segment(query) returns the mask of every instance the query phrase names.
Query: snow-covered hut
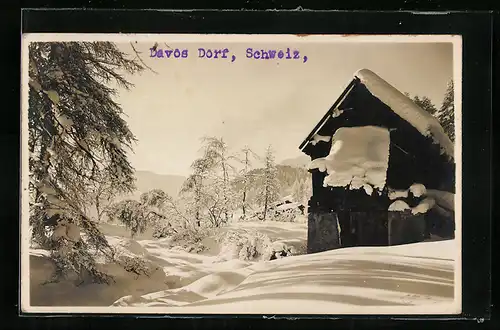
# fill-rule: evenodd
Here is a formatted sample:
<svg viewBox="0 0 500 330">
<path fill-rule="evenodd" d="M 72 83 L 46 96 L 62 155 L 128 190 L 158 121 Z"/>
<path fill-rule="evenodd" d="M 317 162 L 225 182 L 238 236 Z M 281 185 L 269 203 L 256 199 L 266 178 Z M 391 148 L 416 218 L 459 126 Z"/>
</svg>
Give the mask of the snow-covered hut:
<svg viewBox="0 0 500 330">
<path fill-rule="evenodd" d="M 441 237 L 450 238 L 454 236 L 454 216 L 453 207 L 446 203 L 455 192 L 455 178 L 454 145 L 436 118 L 418 106 L 406 96 L 370 70 L 362 69 L 355 73 L 353 79 L 337 100 L 300 145 L 301 151 L 310 156 L 312 161 L 309 168 L 312 173 L 313 193 L 309 202 L 308 239 L 308 253 L 317 252 L 345 246 L 391 245 L 420 241 L 437 231 Z"/>
</svg>

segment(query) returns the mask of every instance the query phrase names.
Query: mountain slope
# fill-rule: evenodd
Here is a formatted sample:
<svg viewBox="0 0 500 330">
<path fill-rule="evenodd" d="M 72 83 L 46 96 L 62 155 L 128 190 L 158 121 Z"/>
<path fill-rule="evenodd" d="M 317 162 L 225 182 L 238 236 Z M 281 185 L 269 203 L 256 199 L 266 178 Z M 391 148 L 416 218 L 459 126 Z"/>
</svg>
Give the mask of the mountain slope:
<svg viewBox="0 0 500 330">
<path fill-rule="evenodd" d="M 294 167 L 304 168 L 308 168 L 307 167 L 311 161 L 309 157 L 305 155 L 303 155 L 297 157 L 283 160 L 280 164 L 283 165 Z"/>
<path fill-rule="evenodd" d="M 161 189 L 171 196 L 177 196 L 178 193 L 182 185 L 186 178 L 182 176 L 174 175 L 162 175 L 147 171 L 136 171 L 136 187 L 137 189 L 136 194 L 143 193 L 153 189 Z"/>
<path fill-rule="evenodd" d="M 277 173 L 277 179 L 279 182 L 280 189 L 279 193 L 282 198 L 289 195 L 302 195 L 300 202 L 302 202 L 302 198 L 309 198 L 311 192 L 309 188 L 311 183 L 311 175 L 305 167 L 297 167 L 285 165 L 276 165 Z M 262 182 L 261 182 L 264 175 L 264 168 L 257 168 L 250 171 L 249 174 L 251 177 L 255 178 L 248 192 L 248 201 L 254 201 L 257 194 L 261 193 Z M 241 182 L 235 182 L 236 189 L 241 189 Z M 299 193 L 297 190 L 305 190 Z M 297 186 L 297 184 L 301 184 L 301 186 Z"/>
</svg>

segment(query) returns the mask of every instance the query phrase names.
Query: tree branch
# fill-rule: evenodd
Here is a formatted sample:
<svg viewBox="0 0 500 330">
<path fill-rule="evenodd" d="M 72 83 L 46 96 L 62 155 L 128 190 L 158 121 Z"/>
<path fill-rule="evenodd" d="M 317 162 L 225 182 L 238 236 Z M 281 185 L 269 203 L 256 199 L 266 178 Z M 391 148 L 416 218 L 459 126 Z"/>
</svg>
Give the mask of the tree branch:
<svg viewBox="0 0 500 330">
<path fill-rule="evenodd" d="M 137 51 L 137 50 L 131 41 L 130 44 L 139 61 L 141 62 L 143 66 L 150 70 L 152 72 L 156 74 L 158 74 L 158 73 L 145 63 L 140 55 L 141 53 Z"/>
</svg>

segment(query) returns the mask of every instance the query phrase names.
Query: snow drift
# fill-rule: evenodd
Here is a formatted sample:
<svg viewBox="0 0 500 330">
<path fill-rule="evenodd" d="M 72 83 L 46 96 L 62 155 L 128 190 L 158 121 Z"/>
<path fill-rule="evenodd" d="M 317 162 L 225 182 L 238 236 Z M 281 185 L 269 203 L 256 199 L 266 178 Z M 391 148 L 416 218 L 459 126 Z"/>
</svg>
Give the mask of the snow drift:
<svg viewBox="0 0 500 330">
<path fill-rule="evenodd" d="M 389 130 L 373 126 L 359 127 L 339 128 L 332 137 L 332 146 L 328 156 L 324 158 L 319 158 L 312 161 L 308 169 L 318 169 L 323 172 L 327 171 L 328 175 L 324 178 L 324 186 L 341 187 L 345 187 L 349 186 L 352 189 L 358 189 L 363 188 L 368 195 L 372 194 L 373 188 L 381 190 L 384 188 L 386 181 L 386 176 L 389 158 L 389 149 L 390 139 Z"/>
<path fill-rule="evenodd" d="M 92 312 L 118 313 L 207 314 L 233 313 L 286 314 L 390 313 L 396 314 L 435 313 L 453 313 L 457 311 L 455 293 L 454 264 L 458 250 L 456 241 L 452 240 L 387 247 L 364 247 L 348 248 L 307 255 L 296 255 L 270 261 L 258 258 L 254 260 L 240 260 L 239 253 L 231 254 L 235 259 L 228 259 L 227 250 L 213 239 L 211 248 L 199 254 L 173 249 L 168 239 L 136 241 L 115 236 L 108 238 L 111 244 L 125 255 L 141 256 L 157 271 L 150 277 L 126 273 L 112 265 L 101 265 L 117 275 L 117 283 L 109 286 L 102 284 L 93 284 L 76 287 L 70 282 L 42 284 L 44 276 L 50 273 L 51 266 L 45 255 L 32 249 L 30 267 L 31 311 Z M 256 231 L 272 240 L 271 249 L 276 250 L 305 244 L 308 226 L 299 223 L 241 222 L 220 230 L 239 231 L 243 242 L 252 241 L 250 233 Z M 223 240 L 219 242 L 234 242 Z"/>
<path fill-rule="evenodd" d="M 359 307 L 369 310 L 373 306 L 372 312 L 383 312 L 383 308 L 392 307 L 391 311 L 395 313 L 400 308 L 409 314 L 418 313 L 424 310 L 438 312 L 440 308 L 449 311 L 454 310 L 454 272 L 453 261 L 456 250 L 454 240 L 448 241 L 419 243 L 408 245 L 389 247 L 360 247 L 337 250 L 258 263 L 230 271 L 220 272 L 203 277 L 187 287 L 164 291 L 138 297 L 127 296 L 115 302 L 112 306 L 131 307 L 156 306 L 163 313 L 236 313 L 283 314 L 311 314 L 360 313 Z"/>
</svg>

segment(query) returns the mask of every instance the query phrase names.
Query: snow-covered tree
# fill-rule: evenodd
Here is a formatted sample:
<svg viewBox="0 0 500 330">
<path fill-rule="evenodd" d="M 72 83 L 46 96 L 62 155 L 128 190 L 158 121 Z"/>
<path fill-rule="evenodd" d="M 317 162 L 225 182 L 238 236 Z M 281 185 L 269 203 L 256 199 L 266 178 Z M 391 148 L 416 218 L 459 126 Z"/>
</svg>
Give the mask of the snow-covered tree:
<svg viewBox="0 0 500 330">
<path fill-rule="evenodd" d="M 298 177 L 292 186 L 292 194 L 293 198 L 295 201 L 304 205 L 307 205 L 307 200 L 310 198 L 311 194 L 311 180 L 299 178 Z"/>
<path fill-rule="evenodd" d="M 181 196 L 185 198 L 188 204 L 188 208 L 191 214 L 194 216 L 196 224 L 199 228 L 201 225 L 201 219 L 203 211 L 204 187 L 206 186 L 206 182 L 209 176 L 210 172 L 214 165 L 211 159 L 207 159 L 205 156 L 197 159 L 192 163 L 191 168 L 193 172 L 184 182 L 180 192 Z"/>
<path fill-rule="evenodd" d="M 438 118 L 445 131 L 451 140 L 454 141 L 455 139 L 454 113 L 454 85 L 452 79 L 448 84 L 448 85 L 443 102 L 440 108 Z"/>
<path fill-rule="evenodd" d="M 198 226 L 200 226 L 200 221 L 202 216 L 207 216 L 212 226 L 217 227 L 227 222 L 232 215 L 234 208 L 235 199 L 232 188 L 232 176 L 234 172 L 234 167 L 230 162 L 236 158 L 230 154 L 227 145 L 222 138 L 208 137 L 204 137 L 202 140 L 203 145 L 202 150 L 202 156 L 194 161 L 191 167 L 193 172 L 186 180 L 181 191 L 181 195 L 191 194 L 192 200 L 190 204 Z"/>
<path fill-rule="evenodd" d="M 270 144 L 267 149 L 263 158 L 264 166 L 262 173 L 262 177 L 259 181 L 259 193 L 257 196 L 257 202 L 263 209 L 262 220 L 265 220 L 271 204 L 275 202 L 279 199 L 280 195 L 280 183 L 277 176 L 278 171 L 275 163 L 275 159 L 274 152 Z"/>
<path fill-rule="evenodd" d="M 204 194 L 202 200 L 204 213 L 209 221 L 212 227 L 219 227 L 228 222 L 228 210 L 227 197 L 226 193 L 224 189 L 224 183 L 221 178 L 217 177 L 211 177 L 210 183 L 204 187 Z"/>
<path fill-rule="evenodd" d="M 34 241 L 53 252 L 59 263 L 74 269 L 86 268 L 99 281 L 101 276 L 94 271 L 92 253 L 88 253 L 89 248 L 108 254 L 111 248 L 97 226 L 84 211 L 93 183 L 98 182 L 100 177 L 106 180 L 113 191 L 123 192 L 132 190 L 134 185 L 133 169 L 127 158 L 126 150 L 130 149 L 135 139 L 122 115 L 122 108 L 112 99 L 116 92 L 112 84 L 126 88 L 133 86 L 125 79 L 124 74 L 134 74 L 143 70 L 143 66 L 129 58 L 111 42 L 34 42 L 29 44 L 29 106 L 28 110 L 29 126 L 30 220 Z M 46 236 L 46 227 L 50 226 L 54 230 L 61 226 L 59 219 L 77 226 L 87 235 L 74 244 L 66 240 L 59 240 L 55 243 Z M 72 253 L 61 253 L 63 248 L 71 249 Z"/>
<path fill-rule="evenodd" d="M 432 115 L 435 116 L 437 115 L 437 109 L 436 107 L 428 97 L 424 96 L 422 97 L 416 96 L 412 99 L 415 104 Z"/>
<path fill-rule="evenodd" d="M 241 202 L 240 200 L 243 216 L 244 219 L 246 216 L 246 212 L 250 204 L 248 197 L 249 192 L 254 182 L 255 178 L 251 171 L 253 163 L 252 160 L 259 158 L 257 154 L 251 150 L 247 145 L 241 151 L 242 157 L 240 158 L 240 162 L 243 166 L 239 173 L 239 177 L 237 179 L 237 184 L 241 189 Z"/>
<path fill-rule="evenodd" d="M 454 126 L 454 94 L 453 81 L 451 80 L 448 84 L 444 99 L 442 104 L 438 111 L 437 108 L 428 97 L 423 97 L 415 96 L 412 98 L 409 93 L 403 93 L 408 97 L 412 99 L 415 104 L 416 104 L 424 110 L 425 110 L 437 118 L 446 133 L 453 142 L 455 137 Z"/>
<path fill-rule="evenodd" d="M 169 218 L 165 213 L 166 206 L 170 203 L 171 199 L 165 192 L 159 189 L 155 189 L 148 192 L 141 194 L 139 201 L 133 200 L 124 200 L 112 205 L 108 213 L 111 218 L 124 224 L 130 231 L 132 237 L 136 236 L 139 233 L 143 233 L 149 228 L 158 227 L 162 228 L 171 224 L 169 222 Z"/>
<path fill-rule="evenodd" d="M 234 176 L 235 168 L 230 162 L 236 160 L 235 156 L 229 153 L 229 149 L 227 143 L 222 138 L 210 137 L 205 137 L 203 141 L 205 145 L 205 157 L 212 159 L 215 165 L 212 169 L 213 181 L 212 187 L 215 194 L 219 193 L 222 197 L 222 206 L 224 217 L 224 223 L 228 223 L 230 214 L 234 211 L 235 197 L 233 194 L 231 183 L 231 176 Z"/>
<path fill-rule="evenodd" d="M 111 206 L 109 213 L 110 218 L 114 220 L 114 221 L 118 221 L 124 224 L 126 228 L 130 230 L 132 238 L 138 233 L 143 233 L 146 229 L 148 224 L 146 219 L 144 215 L 145 211 L 143 205 L 139 202 L 135 200 L 123 200 Z"/>
</svg>

